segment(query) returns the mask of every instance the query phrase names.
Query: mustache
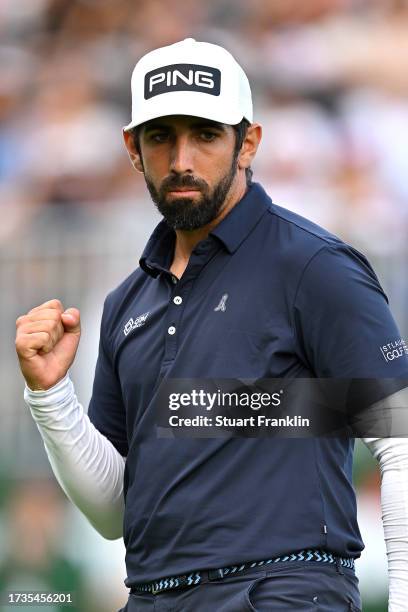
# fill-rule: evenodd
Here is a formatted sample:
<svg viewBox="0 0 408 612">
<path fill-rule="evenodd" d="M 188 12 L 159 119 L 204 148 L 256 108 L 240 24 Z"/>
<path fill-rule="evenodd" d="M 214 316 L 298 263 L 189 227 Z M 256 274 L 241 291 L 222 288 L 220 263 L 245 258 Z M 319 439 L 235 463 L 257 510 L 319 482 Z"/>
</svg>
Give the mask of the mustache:
<svg viewBox="0 0 408 612">
<path fill-rule="evenodd" d="M 190 187 L 198 190 L 205 191 L 208 187 L 207 183 L 202 179 L 197 178 L 192 175 L 171 175 L 162 181 L 160 190 L 163 192 L 168 191 L 179 188 L 186 187 Z"/>
</svg>

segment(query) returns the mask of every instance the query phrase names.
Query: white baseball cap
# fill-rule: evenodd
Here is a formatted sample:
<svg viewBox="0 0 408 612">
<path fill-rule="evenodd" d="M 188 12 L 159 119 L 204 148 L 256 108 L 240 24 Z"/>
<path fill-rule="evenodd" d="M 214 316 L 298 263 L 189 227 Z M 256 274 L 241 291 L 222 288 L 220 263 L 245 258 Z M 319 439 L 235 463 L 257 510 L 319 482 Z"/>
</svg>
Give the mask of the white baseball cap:
<svg viewBox="0 0 408 612">
<path fill-rule="evenodd" d="M 172 115 L 187 115 L 200 117 L 231 125 L 237 124 L 245 117 L 251 124 L 253 116 L 251 90 L 246 74 L 230 53 L 221 46 L 204 42 L 197 42 L 191 37 L 180 42 L 151 51 L 142 57 L 134 68 L 131 81 L 132 101 L 132 121 L 122 129 L 128 130 L 154 118 Z"/>
</svg>

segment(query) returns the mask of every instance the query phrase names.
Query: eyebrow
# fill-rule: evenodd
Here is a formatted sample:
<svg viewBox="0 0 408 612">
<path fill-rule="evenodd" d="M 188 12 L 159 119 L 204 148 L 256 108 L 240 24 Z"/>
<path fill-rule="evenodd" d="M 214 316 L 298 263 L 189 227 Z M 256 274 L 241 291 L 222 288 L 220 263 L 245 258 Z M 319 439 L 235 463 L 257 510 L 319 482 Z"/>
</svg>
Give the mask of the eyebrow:
<svg viewBox="0 0 408 612">
<path fill-rule="evenodd" d="M 226 124 L 210 120 L 201 120 L 193 123 L 192 127 L 197 128 L 207 128 L 216 129 L 220 131 L 226 131 Z"/>
<path fill-rule="evenodd" d="M 191 123 L 189 127 L 196 129 L 202 129 L 206 128 L 209 129 L 213 129 L 224 132 L 227 128 L 226 124 L 210 120 L 199 120 Z M 144 127 L 144 133 L 148 133 L 157 130 L 167 130 L 171 129 L 171 125 L 164 123 L 158 123 L 150 123 Z"/>
</svg>

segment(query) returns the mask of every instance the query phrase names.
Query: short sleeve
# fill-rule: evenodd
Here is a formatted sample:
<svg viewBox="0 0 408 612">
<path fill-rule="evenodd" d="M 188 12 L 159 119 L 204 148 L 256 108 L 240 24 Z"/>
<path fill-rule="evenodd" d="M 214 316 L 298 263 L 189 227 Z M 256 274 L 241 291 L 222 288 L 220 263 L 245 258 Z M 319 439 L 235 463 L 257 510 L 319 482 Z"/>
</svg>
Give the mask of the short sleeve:
<svg viewBox="0 0 408 612">
<path fill-rule="evenodd" d="M 92 395 L 88 411 L 88 415 L 91 421 L 94 425 L 104 436 L 108 438 L 122 456 L 126 457 L 128 453 L 128 445 L 126 427 L 126 413 L 123 401 L 119 380 L 113 366 L 110 352 L 107 346 L 106 327 L 105 321 L 106 317 L 106 301 L 101 325 L 100 334 L 99 350 L 94 379 Z"/>
<path fill-rule="evenodd" d="M 408 351 L 391 313 L 386 296 L 372 268 L 366 258 L 354 249 L 345 245 L 323 247 L 306 265 L 295 296 L 294 311 L 295 328 L 300 349 L 316 377 L 351 378 L 408 378 Z"/>
</svg>

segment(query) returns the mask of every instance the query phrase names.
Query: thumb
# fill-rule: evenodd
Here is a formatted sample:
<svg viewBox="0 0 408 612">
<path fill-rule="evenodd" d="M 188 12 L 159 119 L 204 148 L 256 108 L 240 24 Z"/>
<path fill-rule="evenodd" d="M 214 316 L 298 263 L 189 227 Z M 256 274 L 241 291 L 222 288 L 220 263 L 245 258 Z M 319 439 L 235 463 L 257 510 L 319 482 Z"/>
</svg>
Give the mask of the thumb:
<svg viewBox="0 0 408 612">
<path fill-rule="evenodd" d="M 65 331 L 69 333 L 79 333 L 81 328 L 80 325 L 80 313 L 78 309 L 74 308 L 68 308 L 62 313 L 61 318 Z"/>
</svg>

